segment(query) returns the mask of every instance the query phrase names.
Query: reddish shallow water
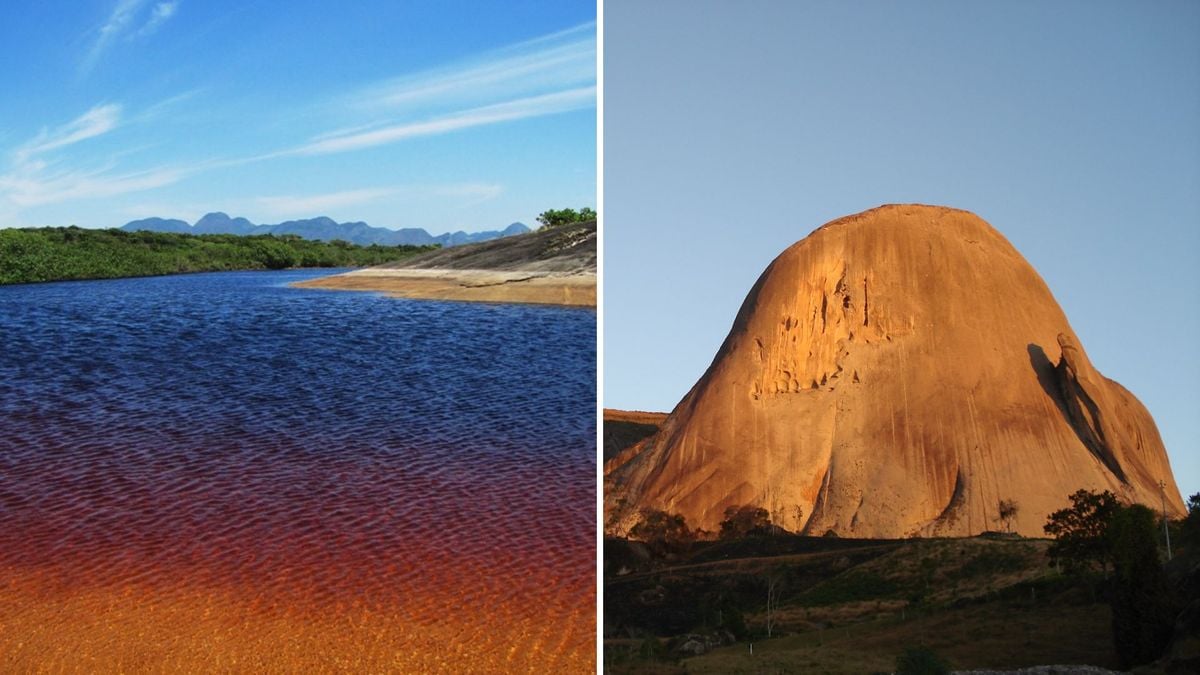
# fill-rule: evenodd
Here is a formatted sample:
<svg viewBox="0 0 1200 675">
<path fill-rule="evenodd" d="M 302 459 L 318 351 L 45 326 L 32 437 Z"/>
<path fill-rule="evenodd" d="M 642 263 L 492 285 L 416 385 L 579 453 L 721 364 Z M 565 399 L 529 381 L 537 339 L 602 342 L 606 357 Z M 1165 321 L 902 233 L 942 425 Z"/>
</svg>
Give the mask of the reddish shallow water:
<svg viewBox="0 0 1200 675">
<path fill-rule="evenodd" d="M 150 330 L 131 316 L 127 325 L 111 316 L 137 312 L 138 300 L 116 294 L 105 302 L 111 323 L 101 337 L 37 342 L 37 364 L 21 356 L 21 344 L 0 359 L 0 375 L 23 375 L 0 390 L 4 416 L 0 449 L 0 668 L 94 669 L 590 671 L 594 662 L 594 442 L 586 436 L 591 420 L 561 424 L 561 415 L 590 415 L 589 384 L 562 385 L 595 372 L 529 353 L 528 343 L 571 324 L 586 356 L 593 314 L 555 310 L 476 308 L 301 291 L 267 288 L 241 302 L 267 302 L 249 334 L 238 334 L 239 321 L 220 314 L 229 344 L 256 343 L 223 365 L 210 348 L 198 356 L 160 339 L 187 329 L 187 318 Z M 425 329 L 458 330 L 467 319 L 476 323 L 439 360 L 410 350 Z M 36 295 L 24 304 L 0 294 L 0 315 L 57 301 L 68 316 L 72 294 Z M 354 311 L 369 312 L 375 329 L 312 332 L 333 311 L 340 326 L 354 323 Z M 197 321 L 212 323 L 211 300 L 187 305 Z M 98 339 L 106 357 L 90 366 L 97 352 L 79 343 Z M 255 280 L 236 275 L 226 282 L 238 289 Z M 61 321 L 43 332 L 78 330 Z M 477 373 L 481 361 L 495 369 L 488 378 Z"/>
</svg>

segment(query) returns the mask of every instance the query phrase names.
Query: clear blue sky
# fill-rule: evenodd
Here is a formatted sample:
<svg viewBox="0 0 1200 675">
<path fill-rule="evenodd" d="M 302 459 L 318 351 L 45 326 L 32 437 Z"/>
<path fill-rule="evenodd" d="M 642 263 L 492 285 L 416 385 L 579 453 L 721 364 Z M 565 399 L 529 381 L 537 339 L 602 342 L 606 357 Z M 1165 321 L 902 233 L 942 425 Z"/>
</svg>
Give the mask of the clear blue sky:
<svg viewBox="0 0 1200 675">
<path fill-rule="evenodd" d="M 1097 368 L 1135 393 L 1156 418 L 1183 494 L 1200 492 L 1200 42 L 1200 4 L 1192 1 L 1120 2 L 747 2 L 606 0 L 605 6 L 604 405 L 611 407 L 669 411 L 707 367 L 756 277 L 779 252 L 828 220 L 891 202 L 920 202 L 970 209 L 999 229 L 1044 277 Z"/>
<path fill-rule="evenodd" d="M 109 228 L 146 215 L 192 220 L 215 209 L 262 223 L 321 215 L 391 227 L 424 227 L 432 232 L 490 229 L 520 220 L 530 224 L 544 208 L 595 206 L 596 9 L 594 1 L 483 2 L 366 0 L 342 3 L 325 1 L 95 0 L 71 3 L 9 0 L 0 9 L 0 85 L 0 226 L 78 225 Z"/>
</svg>

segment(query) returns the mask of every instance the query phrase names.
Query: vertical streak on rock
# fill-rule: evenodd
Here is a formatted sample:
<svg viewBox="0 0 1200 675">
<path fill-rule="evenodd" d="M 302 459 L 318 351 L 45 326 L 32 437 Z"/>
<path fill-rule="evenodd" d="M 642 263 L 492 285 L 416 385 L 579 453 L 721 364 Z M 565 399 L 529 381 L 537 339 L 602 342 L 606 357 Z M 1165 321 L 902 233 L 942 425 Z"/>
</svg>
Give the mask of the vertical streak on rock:
<svg viewBox="0 0 1200 675">
<path fill-rule="evenodd" d="M 867 283 L 867 279 L 864 275 L 863 284 L 864 299 L 863 310 L 863 326 L 868 326 L 869 322 L 869 316 L 868 312 L 869 306 L 869 301 Z"/>
</svg>

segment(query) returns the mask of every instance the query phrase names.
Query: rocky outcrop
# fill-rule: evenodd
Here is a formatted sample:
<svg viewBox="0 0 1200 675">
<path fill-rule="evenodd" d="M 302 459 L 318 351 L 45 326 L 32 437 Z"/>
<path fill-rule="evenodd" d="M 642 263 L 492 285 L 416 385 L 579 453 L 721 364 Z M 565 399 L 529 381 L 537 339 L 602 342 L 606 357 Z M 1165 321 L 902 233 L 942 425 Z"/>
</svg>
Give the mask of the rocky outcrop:
<svg viewBox="0 0 1200 675">
<path fill-rule="evenodd" d="M 521 271 L 560 274 L 595 274 L 597 267 L 597 220 L 589 220 L 536 231 L 521 235 L 434 251 L 380 266 L 389 269 L 436 269 Z"/>
<path fill-rule="evenodd" d="M 890 205 L 828 223 L 782 253 L 752 287 L 713 363 L 653 436 L 614 456 L 606 464 L 606 520 L 617 532 L 635 522 L 639 509 L 650 507 L 684 515 L 690 526 L 716 529 L 727 506 L 749 504 L 763 507 L 788 530 L 859 537 L 968 535 L 1010 527 L 1021 534 L 1041 536 L 1047 514 L 1067 504 L 1067 495 L 1081 488 L 1112 490 L 1125 499 L 1159 506 L 1161 491 L 1172 515 L 1183 515 L 1183 505 L 1152 417 L 1133 395 L 1095 370 L 1043 280 L 1002 235 L 975 215 L 955 209 L 916 205 Z M 998 517 L 1000 500 L 1015 500 L 1018 514 L 1005 523 Z"/>
</svg>

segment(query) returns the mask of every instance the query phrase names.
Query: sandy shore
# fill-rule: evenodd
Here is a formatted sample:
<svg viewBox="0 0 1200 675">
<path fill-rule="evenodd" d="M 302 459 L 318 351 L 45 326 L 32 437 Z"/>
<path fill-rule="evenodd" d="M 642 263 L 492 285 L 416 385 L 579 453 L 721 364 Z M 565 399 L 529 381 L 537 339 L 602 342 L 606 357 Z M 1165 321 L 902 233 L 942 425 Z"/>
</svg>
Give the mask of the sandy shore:
<svg viewBox="0 0 1200 675">
<path fill-rule="evenodd" d="M 546 272 L 434 269 L 390 269 L 370 268 L 342 274 L 294 283 L 296 287 L 382 292 L 395 297 L 422 299 L 511 303 L 549 304 L 573 306 L 596 306 L 596 276 L 592 274 L 577 274 L 565 275 Z"/>
</svg>

